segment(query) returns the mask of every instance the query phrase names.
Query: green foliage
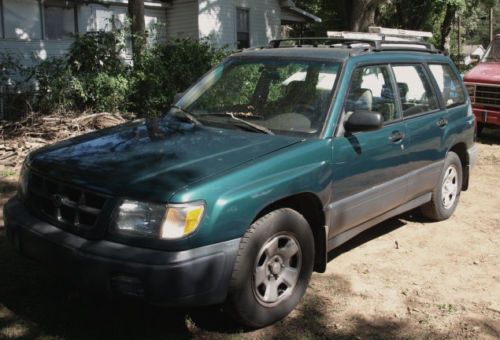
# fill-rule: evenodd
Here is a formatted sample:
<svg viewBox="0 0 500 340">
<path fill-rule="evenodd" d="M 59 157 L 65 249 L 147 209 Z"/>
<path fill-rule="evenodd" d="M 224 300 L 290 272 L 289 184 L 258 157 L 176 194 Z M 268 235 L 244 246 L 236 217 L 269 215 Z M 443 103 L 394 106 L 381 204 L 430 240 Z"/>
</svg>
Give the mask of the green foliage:
<svg viewBox="0 0 500 340">
<path fill-rule="evenodd" d="M 171 105 L 174 95 L 185 90 L 202 75 L 227 55 L 227 50 L 214 48 L 206 41 L 199 42 L 187 39 L 180 39 L 152 47 L 135 56 L 135 67 L 128 65 L 125 59 L 125 35 L 121 30 L 112 32 L 92 32 L 77 37 L 66 58 L 54 58 L 40 63 L 31 68 L 30 79 L 35 80 L 38 88 L 30 102 L 32 109 L 45 113 L 76 111 L 107 111 L 111 112 L 122 111 L 132 111 L 146 115 L 158 115 Z M 0 82 L 5 82 L 20 70 L 13 59 L 3 58 L 0 67 Z"/>
<path fill-rule="evenodd" d="M 156 115 L 162 112 L 170 106 L 176 93 L 184 91 L 213 66 L 227 56 L 228 52 L 224 49 L 213 48 L 208 41 L 195 41 L 191 39 L 177 39 L 162 45 L 158 45 L 144 52 L 137 58 L 131 80 L 131 110 L 143 114 Z"/>
<path fill-rule="evenodd" d="M 67 58 L 56 58 L 44 61 L 33 67 L 33 76 L 38 84 L 38 88 L 33 105 L 34 109 L 44 113 L 88 110 L 93 111 L 109 111 L 113 112 L 127 109 L 129 85 L 128 76 L 128 68 L 122 59 L 124 45 L 116 32 L 92 32 L 77 37 L 71 47 Z"/>
<path fill-rule="evenodd" d="M 23 114 L 29 110 L 29 104 L 31 99 L 31 95 L 29 92 L 29 86 L 26 80 L 30 74 L 30 70 L 23 66 L 18 56 L 7 53 L 0 53 L 0 94 L 3 106 L 4 116 L 3 118 L 15 117 Z"/>
<path fill-rule="evenodd" d="M 44 113 L 74 110 L 77 106 L 76 103 L 75 88 L 80 86 L 78 80 L 73 76 L 70 68 L 69 68 L 66 59 L 52 59 L 44 61 L 33 68 L 33 76 L 38 82 L 38 90 L 35 96 L 35 109 Z"/>
<path fill-rule="evenodd" d="M 89 32 L 83 35 L 77 36 L 69 51 L 68 65 L 73 73 L 98 73 L 103 72 L 116 75 L 125 72 L 125 66 L 122 59 L 124 53 L 125 46 L 124 39 L 124 34 L 120 31 L 106 32 L 100 31 L 98 32 Z"/>
</svg>

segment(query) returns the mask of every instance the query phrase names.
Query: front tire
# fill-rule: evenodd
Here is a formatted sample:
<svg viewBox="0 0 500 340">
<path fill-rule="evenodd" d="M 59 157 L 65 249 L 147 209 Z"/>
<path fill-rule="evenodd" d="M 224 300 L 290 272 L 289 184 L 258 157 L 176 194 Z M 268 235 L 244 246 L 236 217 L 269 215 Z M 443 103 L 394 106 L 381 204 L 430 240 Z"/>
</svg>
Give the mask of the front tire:
<svg viewBox="0 0 500 340">
<path fill-rule="evenodd" d="M 462 164 L 457 154 L 451 151 L 449 151 L 445 159 L 444 166 L 439 183 L 433 191 L 431 201 L 422 206 L 422 212 L 424 216 L 436 221 L 441 221 L 449 218 L 455 210 L 458 204 L 462 186 Z"/>
<path fill-rule="evenodd" d="M 309 224 L 302 215 L 292 209 L 284 208 L 272 212 L 260 218 L 251 226 L 242 239 L 233 272 L 227 302 L 227 306 L 233 318 L 242 325 L 252 328 L 259 328 L 272 324 L 288 315 L 296 306 L 304 294 L 311 276 L 314 260 L 314 240 Z"/>
</svg>

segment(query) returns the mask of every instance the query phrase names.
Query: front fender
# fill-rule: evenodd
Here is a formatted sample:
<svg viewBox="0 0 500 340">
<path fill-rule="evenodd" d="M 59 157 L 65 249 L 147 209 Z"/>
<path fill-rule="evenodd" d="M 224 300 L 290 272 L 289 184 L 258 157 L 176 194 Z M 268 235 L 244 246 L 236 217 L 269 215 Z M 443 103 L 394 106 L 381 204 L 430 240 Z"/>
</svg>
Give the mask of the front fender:
<svg viewBox="0 0 500 340">
<path fill-rule="evenodd" d="M 331 153 L 331 140 L 315 140 L 300 143 L 276 152 L 227 172 L 209 180 L 186 188 L 172 197 L 171 202 L 182 203 L 199 200 L 204 200 L 206 204 L 206 213 L 197 231 L 190 241 L 190 246 L 199 246 L 240 237 L 244 234 L 255 218 L 261 211 L 274 202 L 299 193 L 312 193 L 316 195 L 325 207 L 329 202 L 332 176 Z"/>
</svg>

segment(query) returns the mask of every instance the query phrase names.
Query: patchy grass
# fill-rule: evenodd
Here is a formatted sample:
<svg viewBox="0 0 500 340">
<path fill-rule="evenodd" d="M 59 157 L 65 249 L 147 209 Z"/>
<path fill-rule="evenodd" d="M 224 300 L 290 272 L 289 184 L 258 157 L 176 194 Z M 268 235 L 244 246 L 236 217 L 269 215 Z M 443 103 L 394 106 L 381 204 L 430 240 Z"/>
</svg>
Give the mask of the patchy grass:
<svg viewBox="0 0 500 340">
<path fill-rule="evenodd" d="M 1 172 L 1 177 L 8 177 L 15 176 L 17 172 L 12 169 L 8 169 Z"/>
</svg>

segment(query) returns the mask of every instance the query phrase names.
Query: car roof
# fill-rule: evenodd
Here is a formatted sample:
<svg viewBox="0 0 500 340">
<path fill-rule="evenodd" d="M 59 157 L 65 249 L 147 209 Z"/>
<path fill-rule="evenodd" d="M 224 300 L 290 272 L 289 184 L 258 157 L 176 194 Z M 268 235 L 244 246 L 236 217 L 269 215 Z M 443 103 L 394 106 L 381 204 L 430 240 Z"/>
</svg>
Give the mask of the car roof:
<svg viewBox="0 0 500 340">
<path fill-rule="evenodd" d="M 253 58 L 261 57 L 278 58 L 291 58 L 334 61 L 345 61 L 352 58 L 357 60 L 376 61 L 380 60 L 390 62 L 398 61 L 403 62 L 419 61 L 420 62 L 425 61 L 446 62 L 450 59 L 441 54 L 431 53 L 424 50 L 420 51 L 389 50 L 375 51 L 366 48 L 322 47 L 313 47 L 304 46 L 300 47 L 289 47 L 269 48 L 267 47 L 247 49 L 232 55 L 232 57 Z"/>
</svg>

